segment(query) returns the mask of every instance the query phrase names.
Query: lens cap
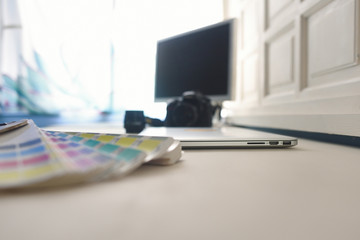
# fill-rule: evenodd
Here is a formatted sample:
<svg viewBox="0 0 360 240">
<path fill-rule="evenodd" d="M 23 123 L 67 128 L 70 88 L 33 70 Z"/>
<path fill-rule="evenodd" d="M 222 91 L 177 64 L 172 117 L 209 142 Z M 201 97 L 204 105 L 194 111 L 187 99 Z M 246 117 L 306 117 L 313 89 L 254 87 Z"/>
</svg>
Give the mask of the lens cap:
<svg viewBox="0 0 360 240">
<path fill-rule="evenodd" d="M 126 130 L 126 133 L 140 133 L 145 127 L 145 119 L 144 112 L 142 111 L 136 111 L 132 110 L 130 111 L 126 111 L 125 114 L 124 122 L 124 126 Z"/>
</svg>

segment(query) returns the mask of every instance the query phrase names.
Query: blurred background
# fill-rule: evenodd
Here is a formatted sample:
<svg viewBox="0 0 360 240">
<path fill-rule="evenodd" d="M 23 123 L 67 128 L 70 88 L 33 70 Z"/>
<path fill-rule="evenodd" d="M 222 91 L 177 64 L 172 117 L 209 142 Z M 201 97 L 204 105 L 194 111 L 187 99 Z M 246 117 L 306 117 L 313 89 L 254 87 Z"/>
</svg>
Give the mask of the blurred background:
<svg viewBox="0 0 360 240">
<path fill-rule="evenodd" d="M 0 113 L 3 117 L 19 114 L 40 114 L 62 116 L 90 116 L 111 113 L 122 114 L 126 109 L 144 110 L 147 115 L 162 118 L 166 113 L 166 103 L 154 103 L 154 85 L 156 42 L 161 39 L 224 20 L 223 0 L 184 0 L 180 1 L 158 0 L 75 0 L 1 0 L 0 51 L 0 67 L 1 71 L 0 90 Z"/>
</svg>

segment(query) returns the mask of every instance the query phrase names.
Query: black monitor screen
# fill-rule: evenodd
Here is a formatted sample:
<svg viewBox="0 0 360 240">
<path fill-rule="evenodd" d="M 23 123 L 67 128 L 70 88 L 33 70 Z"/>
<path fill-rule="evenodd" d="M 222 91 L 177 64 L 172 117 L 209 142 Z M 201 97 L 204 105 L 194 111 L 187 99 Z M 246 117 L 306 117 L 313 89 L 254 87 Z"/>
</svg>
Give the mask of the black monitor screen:
<svg viewBox="0 0 360 240">
<path fill-rule="evenodd" d="M 212 99 L 217 100 L 227 100 L 231 99 L 232 65 L 233 20 L 229 20 L 220 23 L 185 33 L 159 41 L 157 45 L 155 84 L 155 101 L 162 101 L 181 96 L 184 91 L 198 91 Z"/>
</svg>

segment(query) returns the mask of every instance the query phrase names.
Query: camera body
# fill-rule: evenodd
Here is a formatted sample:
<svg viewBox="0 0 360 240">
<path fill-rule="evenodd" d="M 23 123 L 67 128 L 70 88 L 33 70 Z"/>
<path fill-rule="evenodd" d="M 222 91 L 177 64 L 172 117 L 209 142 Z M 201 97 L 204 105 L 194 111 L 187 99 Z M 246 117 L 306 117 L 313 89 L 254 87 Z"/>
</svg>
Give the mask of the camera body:
<svg viewBox="0 0 360 240">
<path fill-rule="evenodd" d="M 172 127 L 211 127 L 214 113 L 214 109 L 209 98 L 198 92 L 189 91 L 184 93 L 181 97 L 170 102 L 167 106 L 167 113 L 165 121 L 165 126 Z"/>
</svg>

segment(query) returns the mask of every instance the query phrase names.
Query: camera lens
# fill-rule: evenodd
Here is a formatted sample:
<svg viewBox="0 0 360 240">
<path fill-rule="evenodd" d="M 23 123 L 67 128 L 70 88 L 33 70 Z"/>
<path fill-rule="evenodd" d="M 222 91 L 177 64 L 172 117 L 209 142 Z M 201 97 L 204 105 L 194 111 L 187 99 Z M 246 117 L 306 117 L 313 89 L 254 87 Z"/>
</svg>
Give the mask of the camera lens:
<svg viewBox="0 0 360 240">
<path fill-rule="evenodd" d="M 124 122 L 124 126 L 126 130 L 126 133 L 138 133 L 142 131 L 145 127 L 145 121 L 144 112 L 142 111 L 126 111 L 125 114 Z"/>
<path fill-rule="evenodd" d="M 196 108 L 192 105 L 188 103 L 184 102 L 183 102 L 179 104 L 174 108 L 173 121 L 176 126 L 192 126 L 196 123 L 198 116 L 198 114 Z"/>
</svg>

